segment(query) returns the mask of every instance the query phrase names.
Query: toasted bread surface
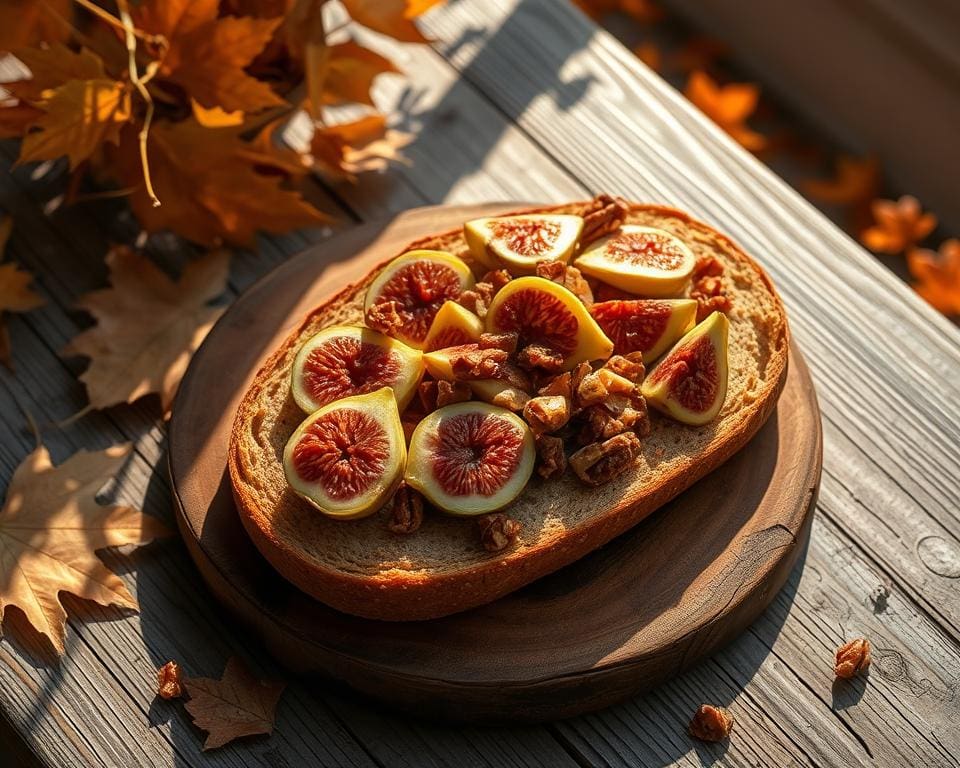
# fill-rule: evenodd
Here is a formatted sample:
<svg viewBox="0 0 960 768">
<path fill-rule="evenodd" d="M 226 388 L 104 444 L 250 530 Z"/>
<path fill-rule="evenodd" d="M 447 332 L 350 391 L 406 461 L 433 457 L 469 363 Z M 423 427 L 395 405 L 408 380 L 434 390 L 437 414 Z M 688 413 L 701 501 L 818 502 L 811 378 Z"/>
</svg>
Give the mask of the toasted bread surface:
<svg viewBox="0 0 960 768">
<path fill-rule="evenodd" d="M 506 511 L 523 525 L 517 546 L 501 553 L 489 553 L 479 546 L 475 520 L 430 513 L 415 535 L 395 535 L 386 528 L 384 511 L 354 522 L 329 519 L 298 498 L 287 486 L 281 462 L 284 445 L 304 416 L 288 393 L 291 364 L 301 343 L 323 328 L 335 324 L 362 323 L 364 291 L 383 265 L 316 308 L 260 369 L 238 410 L 229 447 L 229 469 L 237 506 L 245 528 L 261 552 L 282 575 L 305 592 L 339 610 L 370 618 L 401 621 L 435 618 L 487 603 L 582 557 L 627 530 L 722 463 L 749 440 L 772 413 L 787 376 L 789 333 L 782 305 L 764 271 L 728 238 L 681 212 L 657 206 L 633 204 L 626 222 L 664 228 L 687 242 L 697 256 L 713 255 L 724 264 L 723 289 L 731 296 L 728 393 L 718 419 L 705 426 L 691 429 L 651 411 L 652 432 L 643 441 L 643 455 L 634 468 L 606 485 L 589 489 L 569 471 L 561 478 L 534 479 Z M 469 258 L 460 229 L 421 238 L 408 247 L 446 250 Z M 536 210 L 581 214 L 591 203 L 583 202 Z"/>
</svg>

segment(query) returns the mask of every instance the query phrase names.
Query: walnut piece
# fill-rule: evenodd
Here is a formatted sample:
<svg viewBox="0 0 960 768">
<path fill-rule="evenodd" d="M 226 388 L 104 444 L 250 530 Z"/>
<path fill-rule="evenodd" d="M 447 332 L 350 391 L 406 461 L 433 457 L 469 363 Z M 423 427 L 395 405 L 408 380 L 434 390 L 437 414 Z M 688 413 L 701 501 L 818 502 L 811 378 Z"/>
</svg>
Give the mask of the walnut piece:
<svg viewBox="0 0 960 768">
<path fill-rule="evenodd" d="M 491 404 L 516 412 L 520 412 L 531 398 L 527 392 L 512 386 L 507 386 L 491 398 Z"/>
<path fill-rule="evenodd" d="M 424 501 L 420 493 L 402 484 L 395 493 L 392 499 L 387 521 L 387 527 L 393 534 L 408 535 L 417 531 L 422 523 L 424 515 Z"/>
<path fill-rule="evenodd" d="M 571 403 L 570 399 L 561 395 L 549 395 L 532 398 L 526 403 L 523 409 L 523 416 L 535 435 L 543 433 L 554 432 L 567 424 L 572 414 Z"/>
<path fill-rule="evenodd" d="M 615 231 L 625 222 L 629 209 L 629 205 L 621 199 L 604 194 L 596 197 L 590 210 L 584 213 L 584 224 L 580 239 L 581 248 L 590 243 Z"/>
<path fill-rule="evenodd" d="M 458 381 L 468 381 L 482 379 L 500 378 L 503 372 L 503 367 L 507 360 L 509 353 L 499 349 L 481 349 L 475 345 L 466 345 L 449 354 L 449 358 L 454 378 Z"/>
<path fill-rule="evenodd" d="M 481 319 L 485 319 L 489 305 L 478 290 L 464 290 L 456 300 L 460 305 L 477 315 Z"/>
<path fill-rule="evenodd" d="M 580 479 L 588 485 L 597 486 L 608 482 L 634 463 L 641 451 L 640 439 L 634 432 L 628 431 L 614 436 L 602 442 L 594 442 L 575 452 L 569 459 L 569 464 Z"/>
<path fill-rule="evenodd" d="M 604 402 L 612 395 L 619 394 L 627 395 L 632 394 L 636 387 L 635 383 L 606 368 L 601 368 L 585 375 L 576 390 L 576 396 L 578 404 L 583 407 Z"/>
<path fill-rule="evenodd" d="M 551 435 L 542 434 L 536 437 L 536 446 L 539 459 L 537 470 L 538 474 L 545 479 L 558 475 L 562 475 L 566 471 L 567 462 L 562 438 Z"/>
<path fill-rule="evenodd" d="M 703 268 L 703 275 L 694 278 L 691 290 L 690 297 L 698 302 L 697 315 L 697 323 L 701 321 L 714 311 L 729 312 L 732 305 L 730 298 L 724 291 L 721 276 L 724 267 L 714 257 L 705 257 L 710 260 Z"/>
<path fill-rule="evenodd" d="M 715 256 L 701 256 L 696 259 L 695 265 L 692 274 L 692 280 L 695 282 L 704 277 L 708 276 L 715 277 L 724 273 L 724 265 Z"/>
<path fill-rule="evenodd" d="M 179 698 L 182 694 L 182 689 L 181 670 L 179 664 L 175 661 L 169 661 L 160 668 L 157 673 L 158 681 L 157 695 L 161 698 L 168 700 Z"/>
<path fill-rule="evenodd" d="M 564 372 L 560 374 L 552 377 L 542 386 L 538 390 L 538 395 L 559 395 L 569 398 L 573 397 L 572 377 L 570 372 Z"/>
<path fill-rule="evenodd" d="M 734 724 L 734 719 L 732 715 L 727 709 L 706 704 L 702 704 L 698 709 L 688 727 L 688 731 L 691 736 L 699 740 L 709 742 L 718 742 L 728 738 Z"/>
<path fill-rule="evenodd" d="M 515 332 L 506 332 L 504 333 L 482 333 L 477 344 L 482 349 L 499 349 L 511 354 L 516 350 L 519 335 Z"/>
<path fill-rule="evenodd" d="M 425 413 L 429 413 L 436 409 L 437 405 L 438 391 L 438 383 L 433 380 L 428 380 L 420 383 L 418 390 L 418 396 Z"/>
<path fill-rule="evenodd" d="M 482 276 L 480 282 L 491 286 L 492 290 L 489 297 L 491 298 L 512 279 L 510 274 L 506 269 L 491 270 Z"/>
<path fill-rule="evenodd" d="M 645 367 L 642 360 L 642 356 L 640 352 L 632 352 L 625 355 L 613 355 L 603 364 L 603 368 L 611 371 L 636 384 L 641 384 L 645 374 Z"/>
<path fill-rule="evenodd" d="M 403 306 L 395 301 L 382 301 L 373 305 L 367 310 L 365 319 L 368 326 L 387 335 L 396 336 L 398 330 L 405 324 L 400 312 Z"/>
<path fill-rule="evenodd" d="M 537 369 L 549 373 L 558 373 L 563 369 L 564 359 L 562 355 L 547 347 L 535 344 L 530 344 L 520 350 L 517 354 L 517 364 L 522 368 L 529 370 Z"/>
<path fill-rule="evenodd" d="M 436 404 L 437 408 L 443 407 L 451 404 L 470 400 L 472 396 L 472 391 L 468 383 L 461 381 L 453 383 L 441 380 L 437 382 L 437 393 Z"/>
<path fill-rule="evenodd" d="M 857 638 L 842 645 L 835 651 L 835 665 L 834 670 L 836 678 L 851 679 L 869 667 L 871 660 L 871 644 L 864 638 Z"/>
<path fill-rule="evenodd" d="M 594 300 L 592 291 L 587 281 L 583 276 L 579 269 L 558 261 L 541 261 L 536 264 L 536 275 L 542 277 L 565 287 L 573 293 L 587 306 L 592 305 Z"/>
<path fill-rule="evenodd" d="M 516 542 L 522 526 L 519 522 L 502 513 L 494 513 L 478 518 L 478 526 L 482 545 L 489 552 L 499 552 Z"/>
</svg>

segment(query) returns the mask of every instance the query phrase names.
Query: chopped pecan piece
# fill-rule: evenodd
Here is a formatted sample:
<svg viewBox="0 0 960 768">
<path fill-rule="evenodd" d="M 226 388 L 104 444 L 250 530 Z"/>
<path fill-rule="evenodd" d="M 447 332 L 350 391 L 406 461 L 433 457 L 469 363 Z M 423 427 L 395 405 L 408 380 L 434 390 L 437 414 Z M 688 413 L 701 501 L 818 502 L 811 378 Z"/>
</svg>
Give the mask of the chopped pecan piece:
<svg viewBox="0 0 960 768">
<path fill-rule="evenodd" d="M 475 345 L 464 345 L 449 355 L 450 364 L 454 377 L 457 381 L 464 381 L 499 378 L 503 373 L 503 369 L 508 357 L 508 353 L 499 349 L 481 349 Z"/>
<path fill-rule="evenodd" d="M 731 300 L 723 290 L 723 282 L 719 275 L 708 274 L 695 280 L 692 286 L 690 297 L 698 302 L 697 315 L 697 322 L 701 321 L 714 311 L 729 312 L 731 305 Z M 722 264 L 720 268 L 722 273 Z"/>
<path fill-rule="evenodd" d="M 491 286 L 492 290 L 489 297 L 491 298 L 512 279 L 510 274 L 506 269 L 491 270 L 482 276 L 480 282 Z"/>
<path fill-rule="evenodd" d="M 534 434 L 554 432 L 562 427 L 569 421 L 572 414 L 571 401 L 562 395 L 550 395 L 546 396 L 540 396 L 530 399 L 523 408 L 523 415 Z"/>
<path fill-rule="evenodd" d="M 580 406 L 586 406 L 601 403 L 614 394 L 631 394 L 634 390 L 636 385 L 631 381 L 607 368 L 601 368 L 585 375 L 580 382 L 576 391 L 577 401 Z"/>
<path fill-rule="evenodd" d="M 437 390 L 436 407 L 438 408 L 455 403 L 467 401 L 471 399 L 472 391 L 468 383 L 461 381 L 453 383 L 441 380 L 437 382 Z"/>
<path fill-rule="evenodd" d="M 572 379 L 570 372 L 565 372 L 551 378 L 548 382 L 538 389 L 538 395 L 558 395 L 570 398 L 573 396 Z"/>
<path fill-rule="evenodd" d="M 591 210 L 584 213 L 584 224 L 580 239 L 581 246 L 585 246 L 592 242 L 617 230 L 625 221 L 629 208 L 628 204 L 621 199 L 604 194 L 596 197 Z"/>
<path fill-rule="evenodd" d="M 397 330 L 403 326 L 405 320 L 399 315 L 402 305 L 395 301 L 384 301 L 372 305 L 366 312 L 366 323 L 369 327 L 388 335 L 396 335 Z"/>
<path fill-rule="evenodd" d="M 546 478 L 563 474 L 567 466 L 567 462 L 562 438 L 551 435 L 541 434 L 536 437 L 536 444 L 539 460 L 537 471 L 541 477 Z"/>
<path fill-rule="evenodd" d="M 859 638 L 848 642 L 838 648 L 835 654 L 835 665 L 834 669 L 836 677 L 847 679 L 852 678 L 867 668 L 871 662 L 871 644 L 864 638 Z"/>
<path fill-rule="evenodd" d="M 689 734 L 699 740 L 709 742 L 720 742 L 728 737 L 734 725 L 734 718 L 727 709 L 706 704 L 702 704 L 698 709 L 688 727 Z"/>
<path fill-rule="evenodd" d="M 167 700 L 179 698 L 182 694 L 182 680 L 180 667 L 176 661 L 169 661 L 160 668 L 157 673 L 158 681 L 157 695 L 161 698 Z"/>
<path fill-rule="evenodd" d="M 558 261 L 539 261 L 536 266 L 536 275 L 542 277 L 565 287 L 577 296 L 585 305 L 590 306 L 593 302 L 593 293 L 587 281 L 583 276 L 579 269 Z"/>
<path fill-rule="evenodd" d="M 576 393 L 584 377 L 592 371 L 591 365 L 587 362 L 583 362 L 571 371 L 571 387 L 573 392 Z"/>
<path fill-rule="evenodd" d="M 569 459 L 569 464 L 580 479 L 588 485 L 597 486 L 607 482 L 623 472 L 628 467 L 633 464 L 640 454 L 641 448 L 640 440 L 634 432 L 629 431 L 614 436 L 602 442 L 594 442 L 575 452 Z"/>
<path fill-rule="evenodd" d="M 530 399 L 530 395 L 524 391 L 511 386 L 507 386 L 491 398 L 490 403 L 516 412 L 521 411 Z"/>
<path fill-rule="evenodd" d="M 518 341 L 518 334 L 515 332 L 507 332 L 503 333 L 482 333 L 477 344 L 482 349 L 499 349 L 512 354 L 516 349 Z"/>
<path fill-rule="evenodd" d="M 487 273 L 481 281 L 477 282 L 471 290 L 463 291 L 457 300 L 461 305 L 477 314 L 481 319 L 485 317 L 494 296 L 510 279 L 509 273 L 504 270 L 496 270 Z"/>
<path fill-rule="evenodd" d="M 615 355 L 610 358 L 604 363 L 603 368 L 611 371 L 636 384 L 640 384 L 645 376 L 645 369 L 640 352 L 632 352 L 625 355 Z"/>
<path fill-rule="evenodd" d="M 522 526 L 519 522 L 502 513 L 494 513 L 478 518 L 478 526 L 482 545 L 489 552 L 499 552 L 516 542 Z"/>
<path fill-rule="evenodd" d="M 564 360 L 562 355 L 547 347 L 536 344 L 530 344 L 521 349 L 517 354 L 517 365 L 528 370 L 538 369 L 550 373 L 560 372 L 563 368 Z"/>
<path fill-rule="evenodd" d="M 708 276 L 715 277 L 724 273 L 724 266 L 715 256 L 707 256 L 697 257 L 692 275 L 692 279 L 695 283 L 702 278 Z"/>
<path fill-rule="evenodd" d="M 481 319 L 485 319 L 489 305 L 477 290 L 464 290 L 456 300 L 460 305 L 477 315 Z"/>
<path fill-rule="evenodd" d="M 424 515 L 424 500 L 420 493 L 402 484 L 395 493 L 392 499 L 387 521 L 387 527 L 392 533 L 404 535 L 412 534 L 418 530 L 422 523 Z"/>
<path fill-rule="evenodd" d="M 545 260 L 536 262 L 536 275 L 559 284 L 563 284 L 566 267 L 564 262 L 553 260 Z"/>
<path fill-rule="evenodd" d="M 418 388 L 418 397 L 425 413 L 429 413 L 436 409 L 437 405 L 438 391 L 438 385 L 437 381 L 432 380 L 422 381 Z"/>
<path fill-rule="evenodd" d="M 525 371 L 513 363 L 508 361 L 503 366 L 499 378 L 510 386 L 528 393 L 534 390 L 530 375 Z"/>
</svg>

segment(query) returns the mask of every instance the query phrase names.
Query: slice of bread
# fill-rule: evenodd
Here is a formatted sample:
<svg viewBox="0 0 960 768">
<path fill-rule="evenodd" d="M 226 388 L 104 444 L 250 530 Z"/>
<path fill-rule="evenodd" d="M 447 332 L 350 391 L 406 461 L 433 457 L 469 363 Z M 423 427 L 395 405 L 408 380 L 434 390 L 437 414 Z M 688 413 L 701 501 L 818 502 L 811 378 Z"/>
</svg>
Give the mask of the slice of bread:
<svg viewBox="0 0 960 768">
<path fill-rule="evenodd" d="M 604 486 L 587 488 L 569 471 L 560 479 L 534 479 L 506 512 L 523 524 L 517 546 L 500 553 L 488 553 L 479 544 L 475 521 L 431 512 L 415 535 L 396 535 L 387 530 L 384 511 L 354 522 L 329 519 L 298 498 L 288 487 L 281 464 L 283 445 L 304 416 L 289 394 L 290 368 L 300 344 L 324 327 L 339 323 L 362 324 L 364 291 L 382 265 L 314 310 L 263 366 L 239 406 L 229 448 L 229 469 L 238 509 L 245 528 L 263 555 L 284 577 L 315 598 L 339 610 L 364 617 L 388 620 L 416 620 L 436 618 L 490 602 L 578 559 L 622 533 L 724 462 L 753 436 L 771 414 L 786 379 L 789 333 L 782 304 L 765 272 L 727 237 L 673 209 L 632 203 L 627 222 L 668 229 L 691 246 L 696 256 L 712 255 L 724 263 L 723 286 L 731 298 L 728 395 L 718 418 L 706 426 L 691 429 L 651 411 L 652 433 L 643 440 L 643 456 L 633 469 Z M 464 256 L 468 253 L 460 229 L 421 238 L 409 248 L 440 249 Z M 536 210 L 582 214 L 591 203 L 583 202 Z"/>
</svg>

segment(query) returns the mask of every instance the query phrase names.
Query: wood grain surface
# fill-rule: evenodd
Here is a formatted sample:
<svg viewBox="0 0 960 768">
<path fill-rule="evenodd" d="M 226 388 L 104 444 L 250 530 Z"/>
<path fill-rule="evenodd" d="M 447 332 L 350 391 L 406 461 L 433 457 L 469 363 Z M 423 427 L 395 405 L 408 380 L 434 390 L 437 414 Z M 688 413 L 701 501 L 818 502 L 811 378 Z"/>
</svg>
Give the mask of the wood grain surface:
<svg viewBox="0 0 960 768">
<path fill-rule="evenodd" d="M 287 666 L 337 679 L 393 707 L 456 720 L 509 722 L 551 720 L 603 708 L 677 675 L 739 634 L 772 601 L 806 543 L 820 477 L 821 433 L 815 394 L 802 358 L 793 349 L 790 377 L 775 416 L 742 452 L 634 530 L 581 561 L 489 605 L 440 620 L 399 623 L 370 621 L 340 613 L 307 597 L 278 577 L 258 554 L 240 524 L 226 476 L 227 447 L 237 405 L 262 363 L 311 309 L 420 237 L 459 226 L 463 221 L 524 207 L 516 202 L 492 206 L 447 206 L 416 209 L 383 224 L 373 223 L 328 240 L 285 262 L 240 297 L 223 316 L 197 353 L 180 388 L 169 429 L 169 464 L 181 531 L 190 552 L 213 591 Z"/>
<path fill-rule="evenodd" d="M 280 674 L 258 643 L 219 610 L 181 544 L 172 541 L 108 558 L 141 603 L 140 615 L 71 605 L 67 658 L 52 665 L 29 635 L 8 621 L 0 642 L 0 709 L 43 766 L 533 766 L 902 766 L 957 766 L 960 749 L 960 430 L 960 333 L 755 159 L 738 147 L 619 44 L 566 3 L 552 0 L 458 0 L 430 12 L 422 25 L 434 45 L 401 47 L 353 25 L 347 31 L 365 45 L 383 46 L 410 78 L 379 78 L 374 98 L 400 127 L 415 132 L 410 164 L 333 191 L 328 199 L 345 226 L 422 204 L 509 199 L 564 201 L 606 191 L 682 207 L 732 235 L 772 273 L 817 386 L 824 427 L 824 474 L 804 569 L 794 571 L 763 617 L 717 655 L 648 694 L 594 714 L 539 727 L 455 728 L 391 714 L 337 690 L 292 682 L 281 701 L 274 735 L 201 754 L 201 738 L 178 707 L 154 701 L 153 669 L 175 657 L 193 674 L 219 675 L 229 655 L 238 652 L 263 674 Z M 172 498 L 165 476 L 165 429 L 154 398 L 86 417 L 64 431 L 52 425 L 83 408 L 86 399 L 76 377 L 84 365 L 56 354 L 90 319 L 72 310 L 78 295 L 104 285 L 107 243 L 134 239 L 138 228 L 119 202 L 57 206 L 68 176 L 65 163 L 11 168 L 17 149 L 0 142 L 0 208 L 17 220 L 6 255 L 35 272 L 48 305 L 25 316 L 9 316 L 17 376 L 0 369 L 0 486 L 34 446 L 22 409 L 36 416 L 56 462 L 73 452 L 130 440 L 136 449 L 118 483 L 107 493 L 172 523 Z M 260 239 L 256 251 L 234 256 L 228 300 L 278 263 L 328 234 L 322 230 Z M 879 649 L 869 679 L 834 687 L 831 660 L 835 646 L 854 635 L 868 635 Z M 729 706 L 738 720 L 733 740 L 723 745 L 696 745 L 685 733 L 690 714 L 704 701 Z M 153 259 L 175 273 L 190 252 L 160 236 L 147 243 Z M 882 584 L 890 593 L 882 607 L 869 597 Z"/>
</svg>

